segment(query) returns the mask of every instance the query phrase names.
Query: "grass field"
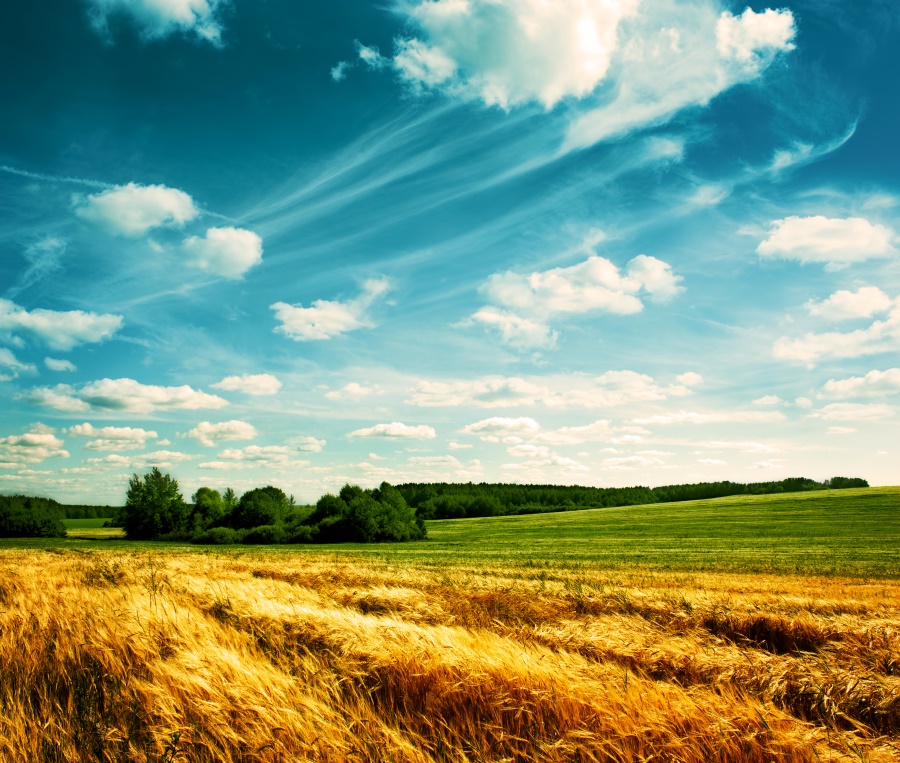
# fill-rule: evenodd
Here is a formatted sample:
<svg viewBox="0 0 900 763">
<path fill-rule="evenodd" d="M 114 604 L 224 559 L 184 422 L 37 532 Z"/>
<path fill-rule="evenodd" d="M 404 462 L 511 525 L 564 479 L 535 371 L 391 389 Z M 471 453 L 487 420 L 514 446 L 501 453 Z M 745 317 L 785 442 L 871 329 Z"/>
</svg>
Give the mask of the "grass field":
<svg viewBox="0 0 900 763">
<path fill-rule="evenodd" d="M 82 540 L 4 542 L 0 554 L 0 761 L 456 761 L 873 761 L 900 760 L 900 589 L 897 584 L 900 489 L 734 499 L 522 517 L 430 523 L 428 542 L 386 546 L 208 548 Z"/>
<path fill-rule="evenodd" d="M 99 540 L 120 539 L 124 537 L 124 531 L 120 528 L 107 528 L 102 526 L 108 521 L 108 518 L 88 518 L 86 519 L 66 519 L 62 520 L 67 532 L 67 537 L 88 540 Z"/>
</svg>

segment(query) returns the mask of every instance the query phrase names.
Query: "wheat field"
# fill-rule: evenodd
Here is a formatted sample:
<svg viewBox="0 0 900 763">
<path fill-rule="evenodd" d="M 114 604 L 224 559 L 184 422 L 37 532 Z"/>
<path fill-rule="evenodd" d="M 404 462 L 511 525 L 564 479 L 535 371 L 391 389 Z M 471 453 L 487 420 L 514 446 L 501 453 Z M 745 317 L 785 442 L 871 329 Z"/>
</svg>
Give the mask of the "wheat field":
<svg viewBox="0 0 900 763">
<path fill-rule="evenodd" d="M 0 760 L 5 761 L 448 761 L 886 761 L 900 758 L 900 587 L 877 580 L 577 568 L 549 570 L 458 563 L 437 568 L 318 551 L 280 554 L 60 547 L 0 550 Z"/>
</svg>

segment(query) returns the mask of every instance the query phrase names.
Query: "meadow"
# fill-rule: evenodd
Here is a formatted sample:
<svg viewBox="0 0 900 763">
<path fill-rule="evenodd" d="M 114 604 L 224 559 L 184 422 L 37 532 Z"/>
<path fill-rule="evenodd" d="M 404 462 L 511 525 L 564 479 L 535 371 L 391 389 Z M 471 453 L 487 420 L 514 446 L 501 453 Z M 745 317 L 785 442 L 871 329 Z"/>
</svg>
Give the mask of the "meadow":
<svg viewBox="0 0 900 763">
<path fill-rule="evenodd" d="M 542 515 L 429 522 L 429 539 L 410 544 L 218 548 L 82 539 L 2 542 L 0 551 L 0 761 L 652 761 L 900 761 L 900 488 L 871 489 L 761 496 Z M 98 529 L 69 525 L 74 536 Z"/>
</svg>

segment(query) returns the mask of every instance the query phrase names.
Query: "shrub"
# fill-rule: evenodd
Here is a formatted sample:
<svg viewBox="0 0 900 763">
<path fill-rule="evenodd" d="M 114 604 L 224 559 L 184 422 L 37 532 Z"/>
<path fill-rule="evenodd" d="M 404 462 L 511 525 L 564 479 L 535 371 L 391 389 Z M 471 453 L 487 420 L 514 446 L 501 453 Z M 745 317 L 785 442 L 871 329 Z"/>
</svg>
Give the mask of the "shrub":
<svg viewBox="0 0 900 763">
<path fill-rule="evenodd" d="M 196 544 L 209 545 L 229 545 L 239 543 L 238 534 L 234 529 L 225 527 L 215 527 L 204 531 L 196 535 L 192 538 L 192 542 Z"/>
<path fill-rule="evenodd" d="M 250 529 L 244 536 L 241 542 L 245 544 L 279 544 L 286 542 L 286 535 L 283 527 L 279 525 L 262 525 Z"/>
</svg>

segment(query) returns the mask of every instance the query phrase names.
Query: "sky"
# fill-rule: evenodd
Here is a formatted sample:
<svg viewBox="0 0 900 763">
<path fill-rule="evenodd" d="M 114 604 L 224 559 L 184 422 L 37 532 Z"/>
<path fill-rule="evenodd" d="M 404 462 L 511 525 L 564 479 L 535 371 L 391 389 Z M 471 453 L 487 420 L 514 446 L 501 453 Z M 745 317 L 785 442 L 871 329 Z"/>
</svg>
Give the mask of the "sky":
<svg viewBox="0 0 900 763">
<path fill-rule="evenodd" d="M 880 485 L 900 483 L 900 174 L 899 9 L 894 0 L 794 0 L 774 5 L 716 0 L 338 0 L 327 3 L 264 0 L 49 0 L 3 5 L 0 40 L 0 492 L 48 496 L 64 502 L 122 504 L 129 477 L 156 466 L 177 478 L 186 499 L 200 486 L 246 490 L 271 483 L 306 503 L 345 484 L 490 481 L 615 486 L 858 476 Z"/>
</svg>

